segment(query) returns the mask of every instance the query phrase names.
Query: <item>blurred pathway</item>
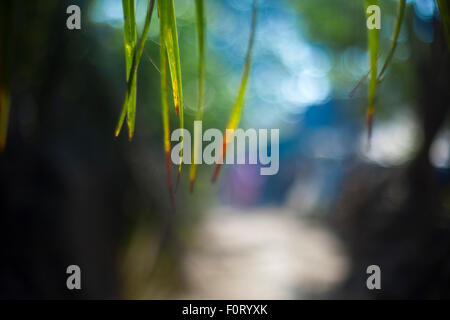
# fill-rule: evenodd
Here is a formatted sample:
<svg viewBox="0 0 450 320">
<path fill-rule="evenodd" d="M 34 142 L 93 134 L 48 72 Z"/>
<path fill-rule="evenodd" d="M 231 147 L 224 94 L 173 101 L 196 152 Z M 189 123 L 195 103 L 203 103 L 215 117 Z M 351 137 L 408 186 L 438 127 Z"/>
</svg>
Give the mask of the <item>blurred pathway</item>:
<svg viewBox="0 0 450 320">
<path fill-rule="evenodd" d="M 196 244 L 188 249 L 186 262 L 187 292 L 176 298 L 199 299 L 300 299 L 324 292 L 342 279 L 346 271 L 346 260 L 336 240 L 329 231 L 294 217 L 294 213 L 280 209 L 258 209 L 247 211 L 230 208 L 219 207 L 209 212 L 200 228 Z"/>
</svg>

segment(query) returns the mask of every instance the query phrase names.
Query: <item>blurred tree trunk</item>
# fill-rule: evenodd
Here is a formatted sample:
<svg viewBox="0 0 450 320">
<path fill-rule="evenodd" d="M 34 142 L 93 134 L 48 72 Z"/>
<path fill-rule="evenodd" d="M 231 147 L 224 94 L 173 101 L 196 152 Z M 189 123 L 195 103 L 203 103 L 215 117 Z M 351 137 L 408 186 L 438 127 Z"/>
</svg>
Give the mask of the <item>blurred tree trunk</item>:
<svg viewBox="0 0 450 320">
<path fill-rule="evenodd" d="M 449 184 L 446 177 L 448 172 L 443 174 L 433 167 L 429 159 L 431 145 L 447 120 L 450 105 L 450 59 L 440 24 L 434 21 L 435 36 L 432 45 L 416 40 L 412 41 L 412 58 L 417 68 L 417 112 L 423 134 L 423 142 L 413 161 L 402 168 L 384 168 L 359 164 L 353 168 L 353 172 L 347 180 L 340 199 L 335 209 L 336 214 L 332 221 L 337 227 L 339 233 L 346 243 L 352 260 L 350 274 L 344 285 L 334 292 L 334 297 L 347 298 L 450 298 L 450 211 L 443 201 L 450 196 Z M 368 290 L 366 286 L 366 268 L 373 264 L 381 266 L 382 290 Z"/>
</svg>

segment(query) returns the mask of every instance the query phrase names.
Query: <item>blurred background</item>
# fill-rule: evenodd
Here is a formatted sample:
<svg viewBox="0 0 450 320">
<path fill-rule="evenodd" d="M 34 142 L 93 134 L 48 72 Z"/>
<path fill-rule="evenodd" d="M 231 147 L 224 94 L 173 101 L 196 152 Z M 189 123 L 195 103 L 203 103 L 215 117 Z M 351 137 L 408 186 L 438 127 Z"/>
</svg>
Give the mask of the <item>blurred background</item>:
<svg viewBox="0 0 450 320">
<path fill-rule="evenodd" d="M 368 71 L 364 2 L 347 0 L 259 0 L 257 33 L 250 83 L 240 128 L 280 128 L 280 170 L 276 176 L 260 176 L 258 165 L 226 165 L 217 184 L 211 185 L 212 166 L 200 165 L 195 193 L 188 194 L 188 166 L 184 167 L 176 199 L 176 212 L 171 211 L 165 173 L 160 104 L 158 20 L 155 13 L 139 72 L 136 135 L 131 144 L 124 133 L 116 140 L 113 135 L 126 89 L 122 5 L 121 0 L 67 1 L 16 0 L 8 14 L 13 22 L 0 32 L 12 35 L 12 101 L 7 146 L 0 158 L 0 298 L 127 299 L 335 299 L 450 298 L 450 133 L 448 122 L 450 62 L 435 0 L 410 0 L 394 60 L 377 93 L 377 111 L 371 148 L 367 150 L 365 119 L 366 89 L 364 85 L 352 100 L 347 95 Z M 224 128 L 238 91 L 250 30 L 252 0 L 205 0 L 207 26 L 206 99 L 203 128 Z M 197 103 L 197 46 L 194 1 L 175 0 L 179 36 L 187 128 L 192 128 Z M 397 0 L 382 0 L 381 60 L 387 55 L 395 21 Z M 70 291 L 66 289 L 67 265 L 78 264 L 82 271 L 82 291 Z M 66 8 L 73 3 L 81 6 L 82 30 L 71 31 L 66 28 Z M 367 266 L 380 265 L 382 290 L 367 290 Z M 137 19 L 141 30 L 148 1 L 137 0 Z M 179 125 L 171 107 L 172 129 Z"/>
</svg>

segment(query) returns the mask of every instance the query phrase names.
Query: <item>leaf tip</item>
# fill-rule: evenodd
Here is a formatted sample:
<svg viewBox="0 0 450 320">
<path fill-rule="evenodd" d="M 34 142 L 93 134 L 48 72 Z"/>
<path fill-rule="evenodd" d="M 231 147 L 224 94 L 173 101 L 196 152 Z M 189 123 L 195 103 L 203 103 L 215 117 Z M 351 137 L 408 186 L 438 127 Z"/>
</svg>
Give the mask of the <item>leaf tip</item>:
<svg viewBox="0 0 450 320">
<path fill-rule="evenodd" d="M 373 127 L 374 111 L 371 109 L 370 108 L 367 112 L 366 116 L 367 134 L 367 150 L 369 151 L 370 149 L 372 134 Z"/>
<path fill-rule="evenodd" d="M 118 137 L 120 133 L 120 129 L 116 128 L 114 132 L 114 138 L 118 138 Z"/>
<path fill-rule="evenodd" d="M 216 164 L 216 165 L 211 181 L 214 184 L 216 182 L 219 175 L 220 171 L 222 165 L 220 164 Z"/>
<path fill-rule="evenodd" d="M 131 131 L 130 129 L 128 137 L 129 142 L 131 142 L 133 139 L 134 135 L 134 131 Z"/>
<path fill-rule="evenodd" d="M 181 164 L 178 168 L 177 177 L 175 188 L 175 193 L 177 192 L 181 177 Z"/>
</svg>

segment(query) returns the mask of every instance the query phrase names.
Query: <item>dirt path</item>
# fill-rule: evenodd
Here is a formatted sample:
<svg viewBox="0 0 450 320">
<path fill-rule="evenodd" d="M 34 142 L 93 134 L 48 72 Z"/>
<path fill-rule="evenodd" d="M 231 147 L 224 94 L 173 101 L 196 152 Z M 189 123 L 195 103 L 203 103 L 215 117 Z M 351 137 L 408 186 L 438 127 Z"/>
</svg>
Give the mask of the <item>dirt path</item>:
<svg viewBox="0 0 450 320">
<path fill-rule="evenodd" d="M 329 289 L 343 277 L 346 271 L 346 259 L 334 236 L 324 228 L 320 228 L 298 218 L 291 212 L 278 209 L 259 209 L 244 212 L 233 208 L 220 207 L 211 211 L 200 228 L 196 245 L 190 248 L 186 260 L 188 291 L 177 298 L 198 299 L 291 299 L 306 298 Z"/>
</svg>

